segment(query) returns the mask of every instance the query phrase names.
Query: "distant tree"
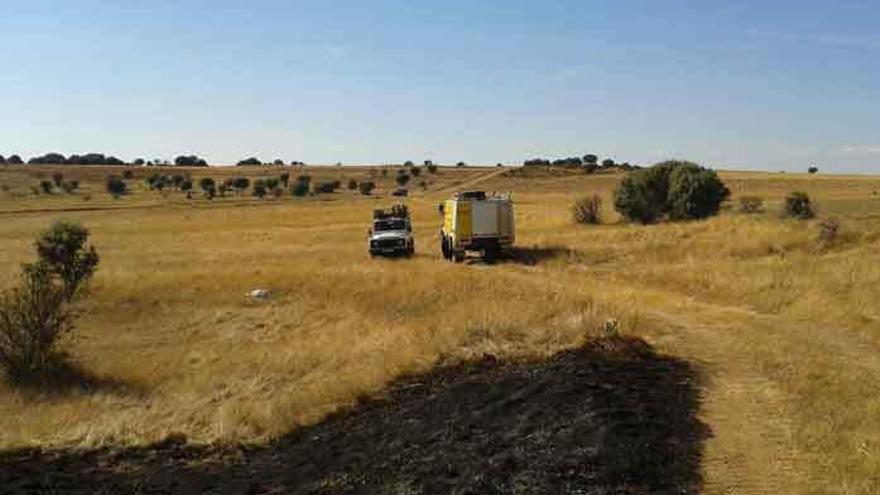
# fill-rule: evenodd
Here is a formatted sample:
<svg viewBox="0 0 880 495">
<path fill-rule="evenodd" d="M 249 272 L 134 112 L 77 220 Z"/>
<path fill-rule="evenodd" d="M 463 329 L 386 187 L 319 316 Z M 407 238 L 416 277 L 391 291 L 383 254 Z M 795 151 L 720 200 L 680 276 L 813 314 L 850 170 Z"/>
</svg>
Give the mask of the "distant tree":
<svg viewBox="0 0 880 495">
<path fill-rule="evenodd" d="M 23 164 L 23 160 L 21 159 L 19 155 L 13 154 L 6 160 L 8 164 L 13 165 L 19 165 Z"/>
<path fill-rule="evenodd" d="M 358 185 L 359 192 L 363 195 L 370 195 L 376 186 L 374 182 L 370 181 L 361 181 Z"/>
<path fill-rule="evenodd" d="M 250 186 L 250 180 L 246 177 L 238 176 L 240 177 L 235 177 L 232 181 L 232 186 L 236 191 L 238 195 L 239 195 Z"/>
<path fill-rule="evenodd" d="M 428 168 L 429 167 L 434 164 L 432 160 L 425 160 L 423 163 L 424 167 Z"/>
<path fill-rule="evenodd" d="M 189 198 L 190 194 L 190 193 L 193 188 L 193 185 L 192 180 L 187 178 L 180 184 L 180 190 L 186 193 Z"/>
<path fill-rule="evenodd" d="M 280 159 L 275 159 L 273 163 L 273 165 L 278 166 L 284 166 L 284 162 Z"/>
<path fill-rule="evenodd" d="M 47 153 L 46 155 L 34 157 L 28 160 L 28 164 L 64 164 L 66 159 L 63 155 L 56 153 Z"/>
<path fill-rule="evenodd" d="M 395 178 L 396 183 L 400 186 L 402 187 L 406 185 L 409 181 L 411 176 L 405 173 L 399 173 Z"/>
<path fill-rule="evenodd" d="M 4 155 L 0 155 L 0 165 L 5 165 L 6 163 L 6 159 L 2 156 Z"/>
<path fill-rule="evenodd" d="M 128 180 L 129 179 L 133 179 L 134 175 L 132 171 L 130 170 L 125 170 L 123 173 L 123 178 Z"/>
<path fill-rule="evenodd" d="M 185 176 L 181 174 L 176 174 L 172 175 L 171 180 L 173 187 L 177 190 L 179 189 L 181 184 L 186 180 Z"/>
<path fill-rule="evenodd" d="M 199 187 L 208 198 L 211 199 L 213 198 L 216 192 L 216 183 L 214 179 L 210 177 L 204 177 L 199 180 Z"/>
<path fill-rule="evenodd" d="M 610 168 L 614 167 L 615 163 L 613 159 L 607 158 L 606 159 L 602 161 L 602 168 Z"/>
<path fill-rule="evenodd" d="M 404 167 L 408 167 L 407 168 L 415 166 L 414 165 L 414 163 L 412 161 L 408 160 L 404 162 Z"/>
<path fill-rule="evenodd" d="M 504 166 L 503 163 L 499 162 L 496 165 L 496 167 L 502 167 Z"/>
<path fill-rule="evenodd" d="M 817 173 L 819 169 L 815 166 L 812 166 L 808 168 L 808 172 L 809 174 L 813 174 Z"/>
<path fill-rule="evenodd" d="M 127 193 L 127 185 L 121 177 L 117 175 L 109 175 L 106 180 L 106 190 L 116 199 Z"/>
<path fill-rule="evenodd" d="M 429 173 L 433 174 L 437 173 L 438 168 L 435 164 L 430 161 L 427 161 L 425 166 L 427 170 Z"/>
<path fill-rule="evenodd" d="M 552 164 L 549 160 L 538 158 L 528 159 L 523 162 L 523 166 L 549 166 Z"/>
<path fill-rule="evenodd" d="M 183 155 L 177 156 L 174 160 L 174 165 L 182 167 L 204 167 L 208 166 L 207 162 L 203 159 L 195 155 Z"/>
<path fill-rule="evenodd" d="M 264 182 L 267 189 L 271 191 L 273 191 L 279 187 L 280 181 L 278 178 L 272 177 L 271 178 L 267 178 Z"/>
<path fill-rule="evenodd" d="M 598 158 L 596 155 L 592 154 L 585 154 L 583 158 L 583 162 L 586 164 L 591 164 L 596 165 L 598 162 Z"/>
<path fill-rule="evenodd" d="M 53 189 L 53 184 L 51 181 L 47 180 L 42 180 L 39 185 L 43 192 L 47 194 L 51 194 Z"/>
<path fill-rule="evenodd" d="M 353 179 L 349 179 L 347 183 L 347 188 L 350 190 L 355 190 L 358 188 L 358 184 L 357 180 Z"/>
<path fill-rule="evenodd" d="M 285 171 L 280 174 L 279 179 L 284 188 L 286 189 L 289 185 L 290 173 Z"/>
<path fill-rule="evenodd" d="M 338 183 L 330 181 L 332 182 L 322 182 L 315 185 L 314 190 L 315 193 L 323 194 L 327 194 L 335 192 L 337 184 Z"/>
<path fill-rule="evenodd" d="M 55 172 L 52 176 L 53 183 L 54 183 L 56 187 L 61 187 L 64 177 L 63 173 L 59 172 Z"/>
<path fill-rule="evenodd" d="M 258 179 L 254 181 L 252 195 L 262 199 L 266 195 L 268 191 L 264 179 Z"/>
<path fill-rule="evenodd" d="M 235 165 L 240 166 L 257 166 L 262 165 L 262 163 L 258 158 L 254 157 L 250 157 L 240 161 Z"/>
<path fill-rule="evenodd" d="M 131 163 L 136 166 L 144 166 L 145 164 L 145 160 L 142 158 L 137 158 Z"/>
<path fill-rule="evenodd" d="M 462 161 L 458 161 L 460 162 L 457 162 L 456 167 L 465 167 L 466 165 L 466 163 Z"/>
<path fill-rule="evenodd" d="M 303 181 L 297 180 L 291 187 L 291 194 L 296 197 L 302 197 L 308 195 L 310 189 L 310 185 L 308 181 Z"/>
</svg>

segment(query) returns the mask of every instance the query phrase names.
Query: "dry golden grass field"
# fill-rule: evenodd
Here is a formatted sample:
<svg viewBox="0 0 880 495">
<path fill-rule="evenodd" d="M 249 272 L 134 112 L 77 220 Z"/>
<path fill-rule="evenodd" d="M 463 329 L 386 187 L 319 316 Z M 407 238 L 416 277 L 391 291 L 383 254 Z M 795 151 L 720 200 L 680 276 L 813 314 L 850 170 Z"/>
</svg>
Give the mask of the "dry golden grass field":
<svg viewBox="0 0 880 495">
<path fill-rule="evenodd" d="M 102 190 L 107 167 L 58 168 L 68 177 L 82 181 L 77 194 L 34 195 L 30 188 L 57 170 L 50 167 L 0 167 L 0 288 L 15 284 L 20 264 L 33 259 L 33 237 L 56 219 L 76 220 L 88 228 L 102 260 L 87 296 L 78 304 L 77 329 L 65 347 L 92 382 L 89 389 L 51 394 L 0 388 L 0 449 L 147 444 L 180 433 L 192 443 L 262 443 L 317 422 L 383 390 L 400 376 L 427 372 L 439 364 L 481 359 L 485 355 L 517 361 L 542 359 L 601 336 L 606 319 L 616 319 L 624 335 L 641 338 L 658 352 L 694 364 L 701 376 L 699 419 L 711 430 L 702 447 L 700 470 L 705 493 L 880 493 L 880 177 L 731 172 L 720 174 L 734 194 L 729 207 L 712 220 L 645 226 L 623 224 L 610 207 L 612 190 L 622 175 L 491 168 L 443 168 L 415 179 L 409 199 L 416 233 L 416 256 L 409 260 L 369 259 L 365 239 L 372 209 L 390 204 L 394 169 L 384 178 L 377 168 L 309 167 L 306 172 L 318 180 L 374 179 L 380 186 L 372 198 L 345 189 L 316 197 L 186 199 L 181 192 L 149 192 L 142 183 L 150 169 L 136 169 L 132 194 L 115 200 Z M 516 209 L 518 251 L 514 258 L 495 265 L 443 262 L 438 250 L 438 201 L 461 188 L 512 191 Z M 808 192 L 817 205 L 818 218 L 807 222 L 780 218 L 782 197 L 794 189 Z M 606 198 L 602 226 L 574 224 L 570 209 L 574 200 L 595 192 Z M 277 169 L 190 169 L 195 180 L 244 173 L 255 178 L 279 173 Z M 738 196 L 761 195 L 768 211 L 750 216 L 736 211 Z M 819 222 L 832 217 L 842 222 L 840 235 L 830 243 L 819 238 Z M 272 290 L 269 301 L 249 302 L 244 293 L 258 287 Z"/>
</svg>

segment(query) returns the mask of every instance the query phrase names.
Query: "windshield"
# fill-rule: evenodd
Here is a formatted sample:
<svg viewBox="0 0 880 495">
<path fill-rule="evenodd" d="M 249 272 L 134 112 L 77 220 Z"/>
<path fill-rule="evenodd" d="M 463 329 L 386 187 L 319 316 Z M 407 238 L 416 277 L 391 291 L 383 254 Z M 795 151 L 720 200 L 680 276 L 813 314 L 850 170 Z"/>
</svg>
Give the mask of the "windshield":
<svg viewBox="0 0 880 495">
<path fill-rule="evenodd" d="M 378 232 L 383 231 L 402 230 L 406 230 L 405 221 L 401 219 L 382 219 L 384 220 L 379 220 L 374 223 L 374 231 Z"/>
</svg>

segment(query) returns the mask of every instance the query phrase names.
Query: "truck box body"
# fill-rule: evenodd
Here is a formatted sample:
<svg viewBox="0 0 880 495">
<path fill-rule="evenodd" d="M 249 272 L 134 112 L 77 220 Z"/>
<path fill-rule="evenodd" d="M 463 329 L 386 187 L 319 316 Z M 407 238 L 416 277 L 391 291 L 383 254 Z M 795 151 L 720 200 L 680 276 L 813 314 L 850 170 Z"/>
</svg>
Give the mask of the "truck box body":
<svg viewBox="0 0 880 495">
<path fill-rule="evenodd" d="M 509 196 L 492 196 L 486 197 L 484 193 L 464 193 L 444 202 L 443 207 L 444 220 L 441 234 L 448 243 L 448 247 L 455 251 L 472 250 L 472 251 L 489 249 L 495 251 L 511 246 L 515 239 L 515 229 L 512 203 Z"/>
</svg>

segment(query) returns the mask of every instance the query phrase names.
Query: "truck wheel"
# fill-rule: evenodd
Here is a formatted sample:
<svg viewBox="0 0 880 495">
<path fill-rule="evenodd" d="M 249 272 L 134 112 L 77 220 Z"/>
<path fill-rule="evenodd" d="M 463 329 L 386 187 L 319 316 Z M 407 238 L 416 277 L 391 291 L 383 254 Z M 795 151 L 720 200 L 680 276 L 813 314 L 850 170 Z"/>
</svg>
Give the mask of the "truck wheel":
<svg viewBox="0 0 880 495">
<path fill-rule="evenodd" d="M 464 261 L 465 256 L 465 252 L 463 251 L 454 251 L 453 255 L 453 259 L 455 263 L 460 263 L 460 262 Z"/>
<path fill-rule="evenodd" d="M 410 257 L 414 255 L 415 248 L 414 245 L 414 241 L 409 247 L 407 251 L 407 256 Z"/>
<path fill-rule="evenodd" d="M 484 261 L 491 264 L 495 262 L 497 258 L 497 249 L 495 246 L 484 249 L 483 254 Z"/>
<path fill-rule="evenodd" d="M 441 252 L 443 259 L 448 260 L 450 259 L 450 254 L 449 250 L 448 243 L 446 236 L 441 236 L 440 245 L 441 243 Z"/>
</svg>

